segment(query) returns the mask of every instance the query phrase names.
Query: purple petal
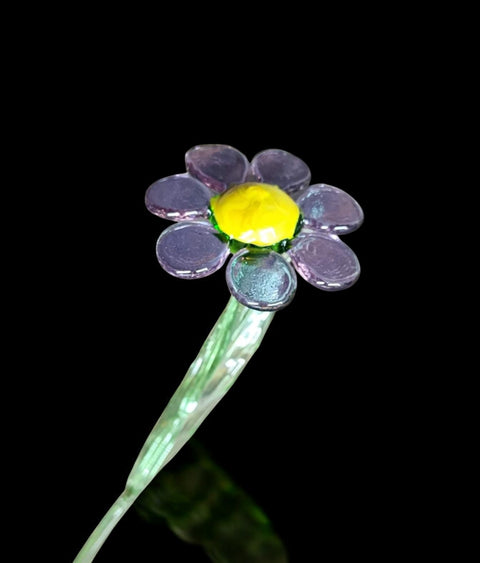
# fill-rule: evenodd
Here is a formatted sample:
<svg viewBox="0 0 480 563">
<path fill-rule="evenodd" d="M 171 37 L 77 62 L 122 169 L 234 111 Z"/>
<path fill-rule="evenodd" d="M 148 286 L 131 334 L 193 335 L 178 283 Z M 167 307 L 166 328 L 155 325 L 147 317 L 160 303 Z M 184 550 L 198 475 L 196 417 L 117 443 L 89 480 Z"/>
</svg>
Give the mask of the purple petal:
<svg viewBox="0 0 480 563">
<path fill-rule="evenodd" d="M 187 170 L 190 174 L 202 182 L 217 193 L 221 193 L 232 185 L 242 183 L 245 181 L 248 171 L 248 160 L 243 154 L 234 148 L 226 145 L 212 145 L 197 145 L 186 153 L 185 158 Z"/>
<path fill-rule="evenodd" d="M 219 234 L 210 223 L 203 221 L 191 221 L 175 224 L 163 231 L 158 240 L 156 249 L 158 261 L 166 271 L 176 277 L 189 279 L 205 277 L 220 269 L 229 254 L 228 246 L 220 239 Z"/>
<path fill-rule="evenodd" d="M 289 254 L 298 273 L 308 282 L 320 289 L 334 291 L 348 288 L 358 279 L 360 272 L 360 264 L 354 252 L 335 235 L 309 234 L 298 238 L 293 241 Z"/>
<path fill-rule="evenodd" d="M 293 298 L 297 285 L 296 274 L 292 266 L 280 255 L 274 251 L 253 252 L 243 248 L 233 256 L 226 269 L 227 284 L 233 296 L 242 304 L 253 309 L 274 311 L 285 307 Z"/>
<path fill-rule="evenodd" d="M 333 186 L 322 184 L 316 184 L 309 187 L 300 197 L 297 202 L 303 213 L 305 225 L 326 232 L 332 232 L 339 234 L 350 232 L 359 227 L 363 221 L 363 212 L 359 204 L 348 194 L 342 190 Z"/>
<path fill-rule="evenodd" d="M 166 219 L 174 221 L 180 221 L 188 219 L 204 218 L 208 217 L 208 209 L 210 200 L 212 195 L 206 186 L 188 174 L 179 174 L 160 179 L 155 182 L 147 189 L 145 197 L 145 203 L 148 210 L 154 214 Z"/>
<path fill-rule="evenodd" d="M 302 160 L 288 152 L 277 149 L 271 149 L 258 153 L 253 159 L 251 165 L 251 173 L 256 180 L 270 184 L 277 185 L 290 194 L 297 192 L 305 187 L 309 184 L 311 176 L 309 168 Z"/>
</svg>

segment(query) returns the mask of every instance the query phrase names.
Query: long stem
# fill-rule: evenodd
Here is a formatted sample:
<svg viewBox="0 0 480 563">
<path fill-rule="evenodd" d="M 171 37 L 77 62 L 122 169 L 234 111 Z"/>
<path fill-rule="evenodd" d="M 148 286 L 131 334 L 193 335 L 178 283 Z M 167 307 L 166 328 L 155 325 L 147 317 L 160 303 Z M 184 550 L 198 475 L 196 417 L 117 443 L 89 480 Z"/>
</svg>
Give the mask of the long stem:
<svg viewBox="0 0 480 563">
<path fill-rule="evenodd" d="M 87 540 L 73 562 L 84 563 L 93 561 L 96 555 L 113 529 L 130 507 L 139 495 L 126 488 L 109 509 Z"/>
<path fill-rule="evenodd" d="M 260 344 L 274 316 L 273 312 L 256 311 L 245 307 L 231 297 L 225 309 L 210 333 L 193 363 L 149 435 L 141 451 L 127 480 L 126 489 L 112 506 L 95 529 L 75 559 L 73 563 L 90 563 L 112 530 L 136 499 L 158 473 L 191 437 L 203 421 L 230 388 L 255 352 Z"/>
</svg>

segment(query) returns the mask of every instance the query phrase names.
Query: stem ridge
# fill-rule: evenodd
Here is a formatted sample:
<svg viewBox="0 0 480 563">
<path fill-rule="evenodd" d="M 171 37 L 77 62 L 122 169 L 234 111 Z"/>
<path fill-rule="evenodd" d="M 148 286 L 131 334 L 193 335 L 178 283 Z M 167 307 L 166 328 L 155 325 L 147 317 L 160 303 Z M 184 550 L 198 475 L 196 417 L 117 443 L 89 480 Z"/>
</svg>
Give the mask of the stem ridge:
<svg viewBox="0 0 480 563">
<path fill-rule="evenodd" d="M 253 310 L 242 305 L 232 297 L 208 336 L 194 361 L 147 438 L 128 477 L 126 488 L 110 508 L 92 533 L 75 559 L 73 563 L 90 563 L 116 525 L 133 503 L 158 473 L 193 435 L 203 421 L 228 391 L 258 348 L 274 316 L 274 312 Z"/>
</svg>

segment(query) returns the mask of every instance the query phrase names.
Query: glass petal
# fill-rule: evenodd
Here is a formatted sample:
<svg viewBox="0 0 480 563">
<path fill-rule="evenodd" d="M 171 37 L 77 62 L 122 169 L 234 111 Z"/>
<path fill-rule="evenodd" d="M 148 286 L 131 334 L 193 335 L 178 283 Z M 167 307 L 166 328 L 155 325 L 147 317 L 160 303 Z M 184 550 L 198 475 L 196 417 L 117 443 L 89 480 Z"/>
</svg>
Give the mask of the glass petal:
<svg viewBox="0 0 480 563">
<path fill-rule="evenodd" d="M 360 264 L 353 251 L 335 235 L 310 234 L 296 238 L 293 242 L 289 254 L 298 273 L 308 282 L 321 289 L 333 291 L 344 289 L 352 285 L 358 279 L 360 272 Z"/>
<path fill-rule="evenodd" d="M 187 174 L 179 174 L 160 179 L 149 186 L 146 192 L 145 199 L 145 204 L 148 210 L 154 214 L 166 219 L 174 221 L 180 221 L 188 219 L 207 218 L 209 213 L 208 208 L 212 194 L 206 186 L 196 179 Z"/>
<path fill-rule="evenodd" d="M 311 178 L 311 174 L 307 165 L 299 158 L 286 151 L 278 149 L 270 149 L 259 153 L 253 158 L 251 165 L 251 173 L 256 180 L 266 183 L 277 185 L 290 194 L 297 192 L 305 187 L 309 184 Z"/>
<path fill-rule="evenodd" d="M 163 268 L 169 273 L 180 278 L 199 278 L 207 276 L 218 270 L 224 263 L 229 253 L 228 247 L 221 239 L 218 233 L 211 224 L 205 221 L 190 221 L 172 225 L 160 234 L 156 249 L 158 259 Z"/>
<path fill-rule="evenodd" d="M 290 263 L 277 253 L 272 251 L 252 251 L 245 248 L 235 254 L 227 266 L 226 274 L 228 286 L 232 294 L 241 304 L 254 309 L 265 311 L 273 311 L 283 308 L 292 300 L 297 286 L 296 274 Z"/>
<path fill-rule="evenodd" d="M 187 170 L 190 174 L 202 182 L 217 193 L 221 193 L 234 184 L 238 184 L 244 182 L 248 172 L 248 160 L 242 153 L 234 148 L 227 145 L 208 144 L 195 146 L 186 153 L 185 158 Z"/>
<path fill-rule="evenodd" d="M 316 184 L 309 187 L 300 197 L 297 202 L 303 213 L 305 225 L 326 232 L 332 232 L 339 234 L 350 232 L 359 227 L 363 221 L 363 212 L 357 201 L 344 191 L 336 187 L 324 184 Z"/>
</svg>

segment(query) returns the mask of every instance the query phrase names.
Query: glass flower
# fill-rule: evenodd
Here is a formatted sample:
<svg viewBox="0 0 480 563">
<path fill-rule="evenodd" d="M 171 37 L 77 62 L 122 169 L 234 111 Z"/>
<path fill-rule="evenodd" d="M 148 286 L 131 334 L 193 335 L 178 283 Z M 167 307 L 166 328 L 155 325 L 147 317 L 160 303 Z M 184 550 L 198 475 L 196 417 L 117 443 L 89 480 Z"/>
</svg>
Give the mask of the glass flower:
<svg viewBox="0 0 480 563">
<path fill-rule="evenodd" d="M 208 276 L 222 267 L 230 253 L 234 255 L 226 266 L 226 280 L 231 294 L 243 305 L 257 310 L 276 311 L 291 302 L 297 287 L 297 273 L 309 283 L 322 290 L 333 291 L 348 288 L 359 278 L 360 266 L 356 255 L 338 236 L 357 229 L 363 221 L 363 211 L 354 199 L 341 189 L 325 184 L 310 184 L 311 175 L 308 166 L 299 158 L 283 150 L 271 149 L 258 153 L 250 163 L 241 152 L 227 145 L 198 145 L 189 150 L 185 157 L 187 172 L 160 179 L 147 188 L 145 199 L 147 209 L 158 216 L 177 222 L 162 232 L 156 246 L 157 258 L 164 269 L 175 277 L 190 279 Z"/>
</svg>

